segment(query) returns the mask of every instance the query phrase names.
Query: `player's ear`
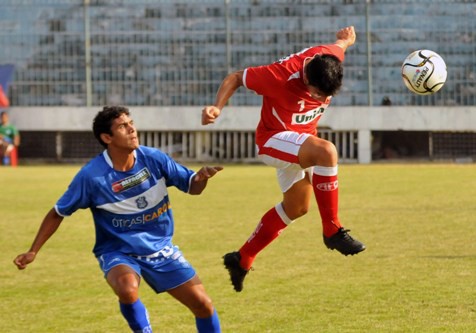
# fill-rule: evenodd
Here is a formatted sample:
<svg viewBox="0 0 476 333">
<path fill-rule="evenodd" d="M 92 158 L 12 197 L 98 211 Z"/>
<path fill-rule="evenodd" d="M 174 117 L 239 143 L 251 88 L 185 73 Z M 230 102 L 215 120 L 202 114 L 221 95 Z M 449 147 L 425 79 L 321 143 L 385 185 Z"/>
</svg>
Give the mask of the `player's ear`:
<svg viewBox="0 0 476 333">
<path fill-rule="evenodd" d="M 112 139 L 111 135 L 110 135 L 106 133 L 101 133 L 100 136 L 101 140 L 106 144 L 109 145 L 111 143 Z"/>
</svg>

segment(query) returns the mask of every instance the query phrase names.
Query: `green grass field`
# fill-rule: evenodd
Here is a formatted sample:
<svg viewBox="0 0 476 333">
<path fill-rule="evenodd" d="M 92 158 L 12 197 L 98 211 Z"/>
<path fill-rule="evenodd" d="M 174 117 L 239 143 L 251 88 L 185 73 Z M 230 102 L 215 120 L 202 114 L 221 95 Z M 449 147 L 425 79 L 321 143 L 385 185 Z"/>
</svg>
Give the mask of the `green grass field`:
<svg viewBox="0 0 476 333">
<path fill-rule="evenodd" d="M 345 257 L 323 245 L 317 208 L 285 230 L 280 237 L 259 255 L 241 293 L 234 293 L 220 256 L 240 247 L 254 229 L 261 215 L 281 199 L 273 168 L 261 166 L 228 166 L 210 182 L 207 190 L 200 196 L 188 196 L 171 188 L 172 205 L 176 221 L 175 242 L 198 271 L 219 313 L 223 332 L 238 333 L 407 332 L 476 332 L 476 165 L 409 164 L 341 165 L 339 170 L 340 192 L 340 216 L 344 226 L 352 230 L 351 234 L 368 245 L 366 251 L 354 257 Z M 36 261 L 24 271 L 18 271 L 12 263 L 13 257 L 29 248 L 41 220 L 66 188 L 79 166 L 23 166 L 16 168 L 0 168 L 1 210 L 0 332 L 11 333 L 74 332 L 130 332 L 119 312 L 116 299 L 104 280 L 91 250 L 94 242 L 94 231 L 89 211 L 81 211 L 67 219 L 38 255 Z M 194 319 L 189 311 L 166 294 L 157 295 L 144 283 L 141 288 L 141 298 L 148 308 L 155 331 L 166 333 L 195 332 Z"/>
</svg>

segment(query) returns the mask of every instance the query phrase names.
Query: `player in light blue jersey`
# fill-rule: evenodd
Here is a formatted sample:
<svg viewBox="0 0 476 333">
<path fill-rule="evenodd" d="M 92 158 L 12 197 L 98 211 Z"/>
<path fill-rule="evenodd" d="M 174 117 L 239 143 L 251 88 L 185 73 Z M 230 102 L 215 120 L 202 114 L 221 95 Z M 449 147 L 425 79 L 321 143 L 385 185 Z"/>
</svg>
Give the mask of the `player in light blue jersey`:
<svg viewBox="0 0 476 333">
<path fill-rule="evenodd" d="M 96 116 L 93 123 L 93 131 L 96 138 L 106 149 L 103 153 L 94 158 L 79 171 L 65 192 L 45 217 L 29 251 L 17 256 L 14 262 L 19 269 L 24 269 L 35 259 L 38 252 L 45 243 L 55 232 L 65 217 L 69 216 L 79 209 L 89 208 L 92 212 L 96 233 L 96 241 L 93 251 L 108 283 L 118 297 L 120 310 L 133 332 L 152 332 L 147 310 L 138 295 L 140 279 L 144 279 L 156 293 L 167 292 L 190 309 L 195 316 L 197 330 L 201 333 L 221 332 L 218 315 L 196 272 L 173 243 L 174 223 L 167 187 L 174 186 L 185 193 L 199 194 L 205 189 L 208 180 L 223 168 L 205 166 L 195 172 L 179 164 L 160 150 L 139 145 L 137 132 L 127 108 L 120 106 L 106 106 Z"/>
</svg>

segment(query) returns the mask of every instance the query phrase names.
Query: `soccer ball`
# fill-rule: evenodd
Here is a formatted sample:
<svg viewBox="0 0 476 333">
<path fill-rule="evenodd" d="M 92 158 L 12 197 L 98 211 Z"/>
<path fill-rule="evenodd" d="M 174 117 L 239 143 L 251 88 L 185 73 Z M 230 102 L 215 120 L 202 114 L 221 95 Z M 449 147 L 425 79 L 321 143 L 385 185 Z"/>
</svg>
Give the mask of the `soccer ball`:
<svg viewBox="0 0 476 333">
<path fill-rule="evenodd" d="M 407 88 L 414 93 L 421 95 L 430 95 L 441 89 L 445 82 L 447 77 L 447 70 L 446 65 L 442 57 L 438 54 L 430 50 L 417 50 L 408 55 L 404 61 L 401 70 L 403 81 Z"/>
</svg>

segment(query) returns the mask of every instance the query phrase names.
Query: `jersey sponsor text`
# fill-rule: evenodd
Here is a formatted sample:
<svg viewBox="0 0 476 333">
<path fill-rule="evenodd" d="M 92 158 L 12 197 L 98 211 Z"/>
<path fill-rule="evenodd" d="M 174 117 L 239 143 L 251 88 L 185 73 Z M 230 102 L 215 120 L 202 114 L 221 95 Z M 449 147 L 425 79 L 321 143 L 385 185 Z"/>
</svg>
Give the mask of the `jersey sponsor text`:
<svg viewBox="0 0 476 333">
<path fill-rule="evenodd" d="M 152 213 L 139 215 L 129 219 L 121 218 L 116 218 L 112 219 L 112 225 L 117 228 L 130 228 L 134 226 L 151 222 L 158 220 L 161 215 L 170 209 L 170 202 L 165 203 Z"/>
<path fill-rule="evenodd" d="M 114 193 L 117 193 L 131 188 L 142 183 L 147 180 L 150 176 L 150 171 L 146 168 L 144 168 L 141 170 L 136 174 L 115 182 L 112 185 L 112 189 Z"/>
<path fill-rule="evenodd" d="M 313 121 L 324 113 L 325 109 L 326 108 L 320 107 L 319 107 L 304 113 L 293 113 L 291 123 L 294 125 L 302 125 L 307 124 Z"/>
</svg>

